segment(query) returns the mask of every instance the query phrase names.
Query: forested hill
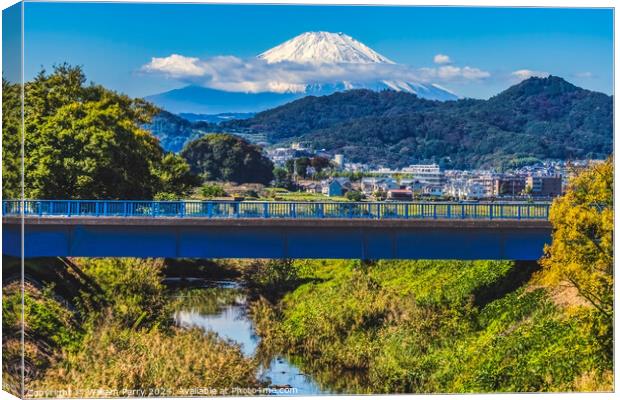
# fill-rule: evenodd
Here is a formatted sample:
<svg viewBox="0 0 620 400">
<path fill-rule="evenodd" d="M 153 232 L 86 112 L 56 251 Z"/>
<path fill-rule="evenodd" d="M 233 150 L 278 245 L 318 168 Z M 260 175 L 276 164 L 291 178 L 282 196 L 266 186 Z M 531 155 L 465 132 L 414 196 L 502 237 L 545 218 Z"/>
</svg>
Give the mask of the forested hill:
<svg viewBox="0 0 620 400">
<path fill-rule="evenodd" d="M 307 142 L 316 148 L 324 148 L 335 153 L 342 152 L 353 162 L 368 162 L 398 167 L 421 161 L 438 161 L 455 168 L 505 165 L 533 158 L 548 159 L 603 158 L 612 152 L 612 97 L 577 87 L 559 77 L 551 76 L 546 78 L 530 78 L 487 100 L 463 100 L 443 102 L 424 100 L 410 94 L 390 91 L 376 92 L 365 90 L 356 90 L 320 97 L 310 96 L 258 114 L 253 118 L 241 121 L 232 121 L 221 124 L 220 129 L 232 131 L 240 130 L 266 134 L 273 143 L 295 139 Z"/>
<path fill-rule="evenodd" d="M 198 121 L 192 122 L 184 118 L 163 110 L 161 110 L 158 114 L 153 117 L 149 124 L 145 124 L 144 128 L 150 131 L 153 135 L 159 139 L 161 145 L 166 151 L 179 152 L 183 148 L 185 144 L 200 137 L 206 133 L 214 131 L 217 129 L 216 125 L 205 121 Z"/>
</svg>

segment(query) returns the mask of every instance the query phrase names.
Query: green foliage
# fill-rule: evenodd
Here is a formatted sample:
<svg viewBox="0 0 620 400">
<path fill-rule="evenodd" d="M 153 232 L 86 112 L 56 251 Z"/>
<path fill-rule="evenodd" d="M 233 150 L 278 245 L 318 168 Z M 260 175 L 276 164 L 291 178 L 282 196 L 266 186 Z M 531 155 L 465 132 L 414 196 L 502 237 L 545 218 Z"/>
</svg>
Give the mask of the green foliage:
<svg viewBox="0 0 620 400">
<path fill-rule="evenodd" d="M 109 302 L 108 309 L 113 320 L 124 326 L 131 327 L 139 320 L 144 325 L 150 325 L 167 321 L 165 289 L 161 281 L 163 277 L 163 260 L 156 259 L 90 258 L 77 260 L 84 273 L 99 285 L 103 291 L 103 298 Z"/>
<path fill-rule="evenodd" d="M 21 373 L 22 360 L 28 369 L 24 378 L 27 384 L 39 372 L 50 366 L 53 360 L 49 349 L 70 351 L 76 349 L 81 341 L 85 331 L 76 323 L 73 313 L 67 309 L 65 304 L 55 294 L 52 286 L 39 287 L 33 285 L 29 282 L 25 282 L 23 296 L 21 282 L 3 282 L 2 297 L 2 355 L 3 389 L 19 396 L 22 386 Z M 22 324 L 22 310 L 23 312 L 24 324 Z"/>
<path fill-rule="evenodd" d="M 292 189 L 293 184 L 290 173 L 286 169 L 279 167 L 273 169 L 274 181 L 273 186 L 277 188 Z"/>
<path fill-rule="evenodd" d="M 319 173 L 321 172 L 325 169 L 327 169 L 331 167 L 331 163 L 329 159 L 324 157 L 317 156 L 312 158 L 311 158 L 310 162 L 312 167 Z"/>
<path fill-rule="evenodd" d="M 592 316 L 586 309 L 570 315 L 561 313 L 541 289 L 533 291 L 518 290 L 486 306 L 481 312 L 479 320 L 481 328 L 451 349 L 443 349 L 442 353 L 449 361 L 438 374 L 443 382 L 449 383 L 451 390 L 459 392 L 516 391 L 561 391 L 576 390 L 576 378 L 588 371 L 596 371 L 600 375 L 612 366 L 601 357 L 604 352 L 597 343 L 591 330 Z"/>
<path fill-rule="evenodd" d="M 227 194 L 223 188 L 219 185 L 206 183 L 201 187 L 200 192 L 203 197 L 208 199 L 218 197 L 223 197 L 227 196 Z"/>
<path fill-rule="evenodd" d="M 257 362 L 244 356 L 238 346 L 198 329 L 186 330 L 172 326 L 171 313 L 182 301 L 178 298 L 170 301 L 162 283 L 163 260 L 115 259 L 73 259 L 79 270 L 71 270 L 89 283 L 80 288 L 79 299 L 72 299 L 73 304 L 90 303 L 101 304 L 100 308 L 71 308 L 58 296 L 62 293 L 52 286 L 39 290 L 29 284 L 25 286 L 24 309 L 26 340 L 23 348 L 12 337 L 19 334 L 21 315 L 21 292 L 19 283 L 3 286 L 3 376 L 8 379 L 9 390 L 14 386 L 15 367 L 10 371 L 10 366 L 19 365 L 23 350 L 29 369 L 26 383 L 28 391 L 69 390 L 72 396 L 91 397 L 99 394 L 78 391 L 83 389 L 104 390 L 147 390 L 143 395 L 177 396 L 190 394 L 176 391 L 193 387 L 212 387 L 221 390 L 237 387 L 255 387 L 259 385 L 256 375 Z M 221 294 L 212 292 L 215 303 L 205 302 L 205 297 L 183 297 L 184 306 L 188 299 L 205 307 L 217 307 L 222 300 Z M 148 389 L 166 390 L 149 394 Z M 119 392 L 120 397 L 131 394 Z"/>
<path fill-rule="evenodd" d="M 159 192 L 154 195 L 153 199 L 157 201 L 175 201 L 180 199 L 178 195 L 174 193 L 166 192 Z"/>
<path fill-rule="evenodd" d="M 267 344 L 312 358 L 316 362 L 306 366 L 319 379 L 330 381 L 329 370 L 364 370 L 365 381 L 353 380 L 342 387 L 345 392 L 368 393 L 428 392 L 563 391 L 580 389 L 585 375 L 597 390 L 610 390 L 608 374 L 613 366 L 593 334 L 598 326 L 595 315 L 583 307 L 568 315 L 558 308 L 542 289 L 523 289 L 501 294 L 499 298 L 479 307 L 475 305 L 475 296 L 499 286 L 507 279 L 513 279 L 513 270 L 520 267 L 510 262 L 474 261 L 382 261 L 371 263 L 344 261 L 306 261 L 295 262 L 299 277 L 307 281 L 285 296 L 275 307 L 264 301 L 255 302 L 253 309 L 257 330 Z"/>
<path fill-rule="evenodd" d="M 275 296 L 279 295 L 292 289 L 298 285 L 301 279 L 299 275 L 299 268 L 296 263 L 291 260 L 274 260 L 258 261 L 253 262 L 250 266 L 243 269 L 243 278 L 248 284 L 254 288 L 258 288 L 260 292 Z"/>
<path fill-rule="evenodd" d="M 21 85 L 17 84 L 13 84 L 2 78 L 2 178 L 3 182 L 2 187 L 2 191 L 4 199 L 17 198 L 21 198 L 21 142 L 22 138 L 21 119 Z"/>
<path fill-rule="evenodd" d="M 157 110 L 151 105 L 139 99 L 133 99 L 96 85 L 85 85 L 85 77 L 81 68 L 64 65 L 56 66 L 51 74 L 42 71 L 31 81 L 25 84 L 24 121 L 25 125 L 24 162 L 25 197 L 30 198 L 80 198 L 84 199 L 103 198 L 150 198 L 157 192 L 185 193 L 192 184 L 192 178 L 183 160 L 171 155 L 165 155 L 154 137 L 139 127 L 149 121 Z M 3 102 L 8 110 L 4 119 L 3 135 L 7 140 L 4 149 L 6 157 L 5 193 L 16 198 L 19 185 L 19 170 L 17 162 L 19 158 L 19 122 L 14 105 L 19 102 L 19 86 L 3 82 Z"/>
<path fill-rule="evenodd" d="M 292 159 L 287 159 L 285 162 L 285 168 L 286 170 L 291 176 L 294 175 L 295 171 L 295 159 L 291 158 Z"/>
<path fill-rule="evenodd" d="M 188 163 L 181 157 L 172 153 L 168 153 L 163 157 L 156 170 L 155 173 L 159 180 L 158 191 L 166 193 L 173 193 L 181 196 L 186 195 L 196 186 L 200 184 L 198 177 L 191 172 Z"/>
<path fill-rule="evenodd" d="M 55 365 L 47 371 L 43 379 L 35 381 L 28 389 L 35 390 L 68 390 L 80 397 L 89 397 L 88 393 L 80 395 L 79 390 L 87 389 L 118 390 L 121 396 L 189 396 L 179 390 L 191 388 L 213 388 L 221 390 L 237 387 L 258 387 L 258 382 L 255 376 L 256 366 L 252 360 L 244 357 L 239 348 L 219 338 L 213 333 L 207 334 L 199 329 L 185 330 L 175 329 L 164 331 L 155 329 L 134 331 L 111 323 L 107 323 L 88 335 L 81 352 L 64 354 L 64 362 Z M 120 391 L 128 389 L 133 390 L 145 389 L 145 394 L 124 394 Z M 165 391 L 150 393 L 149 390 Z"/>
<path fill-rule="evenodd" d="M 40 290 L 29 285 L 24 293 L 23 306 L 25 324 L 24 328 L 30 339 L 45 341 L 48 345 L 62 348 L 73 345 L 79 338 L 81 333 L 74 325 L 72 315 L 54 296 L 52 287 L 46 287 Z M 10 336 L 11 332 L 17 333 L 21 324 L 22 297 L 18 285 L 12 285 L 4 289 L 2 306 L 3 310 L 3 330 L 5 335 Z"/>
<path fill-rule="evenodd" d="M 303 178 L 307 177 L 307 169 L 310 165 L 311 167 L 311 162 L 309 158 L 307 157 L 301 157 L 295 159 L 295 174 Z"/>
<path fill-rule="evenodd" d="M 447 167 L 464 168 L 491 166 L 502 168 L 521 165 L 540 159 L 605 158 L 612 152 L 612 97 L 578 88 L 558 77 L 551 76 L 547 78 L 530 78 L 488 100 L 467 99 L 443 102 L 426 100 L 404 92 L 356 90 L 319 97 L 309 96 L 276 108 L 259 113 L 253 118 L 222 123 L 222 129 L 249 131 L 264 134 L 274 143 L 287 142 L 294 138 L 310 144 L 316 149 L 325 148 L 336 153 L 342 153 L 351 161 L 402 167 L 416 162 L 435 161 Z"/>
<path fill-rule="evenodd" d="M 542 260 L 543 270 L 539 278 L 541 282 L 550 286 L 565 284 L 573 286 L 603 317 L 605 321 L 601 335 L 608 347 L 611 356 L 614 295 L 613 291 L 614 283 L 613 271 L 614 267 L 614 244 L 613 240 L 614 222 L 613 197 L 613 160 L 611 157 L 602 164 L 592 166 L 575 177 L 571 182 L 567 193 L 562 197 L 555 200 L 550 210 L 550 220 L 554 228 L 552 243 L 546 247 L 546 255 Z"/>
<path fill-rule="evenodd" d="M 362 192 L 354 190 L 350 190 L 346 192 L 345 196 L 348 200 L 358 202 L 364 199 L 364 195 Z"/>
<path fill-rule="evenodd" d="M 223 134 L 214 134 L 204 136 L 187 144 L 180 154 L 186 159 L 194 173 L 199 174 L 203 180 L 230 181 L 238 183 L 259 183 L 268 184 L 273 178 L 273 165 L 269 159 L 263 155 L 261 150 L 258 146 L 252 145 L 239 137 Z"/>
<path fill-rule="evenodd" d="M 419 260 L 414 262 L 408 261 L 378 261 L 368 273 L 372 276 L 381 280 L 383 287 L 401 295 L 414 295 L 419 304 L 459 304 L 467 301 L 478 289 L 490 287 L 496 284 L 514 268 L 514 264 L 510 262 L 497 261 Z M 415 275 L 415 279 L 410 278 Z"/>
<path fill-rule="evenodd" d="M 260 197 L 259 193 L 256 190 L 250 189 L 243 192 L 243 196 L 247 199 L 256 199 Z"/>
</svg>

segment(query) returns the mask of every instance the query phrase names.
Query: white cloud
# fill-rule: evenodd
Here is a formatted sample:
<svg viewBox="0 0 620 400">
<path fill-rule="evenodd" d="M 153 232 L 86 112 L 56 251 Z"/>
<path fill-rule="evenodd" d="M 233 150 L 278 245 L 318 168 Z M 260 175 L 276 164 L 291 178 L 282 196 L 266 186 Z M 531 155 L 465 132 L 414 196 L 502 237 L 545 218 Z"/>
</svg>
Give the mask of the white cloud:
<svg viewBox="0 0 620 400">
<path fill-rule="evenodd" d="M 592 72 L 586 71 L 584 72 L 579 72 L 574 74 L 575 77 L 580 78 L 587 78 L 585 79 L 593 78 L 594 74 L 593 76 Z"/>
<path fill-rule="evenodd" d="M 199 59 L 194 57 L 187 57 L 176 54 L 169 55 L 171 56 L 161 58 L 153 57 L 150 63 L 144 66 L 143 69 L 148 72 L 158 72 L 165 71 L 166 74 L 172 77 L 201 76 L 206 72 L 203 69 L 197 65 L 199 63 Z"/>
<path fill-rule="evenodd" d="M 549 72 L 531 70 L 527 69 L 522 69 L 511 72 L 511 75 L 516 78 L 520 80 L 524 80 L 533 77 L 547 77 L 551 74 L 547 73 Z"/>
<path fill-rule="evenodd" d="M 480 69 L 467 66 L 463 67 L 459 67 L 451 65 L 448 65 L 435 68 L 420 68 L 419 70 L 426 81 L 433 80 L 448 81 L 463 80 L 467 81 L 484 79 L 490 77 L 490 73 Z"/>
<path fill-rule="evenodd" d="M 261 92 L 303 92 L 308 83 L 329 83 L 347 81 L 361 83 L 386 80 L 412 82 L 464 82 L 483 79 L 489 77 L 490 73 L 476 68 L 465 66 L 444 65 L 432 68 L 415 68 L 401 64 L 373 63 L 362 64 L 354 63 L 315 64 L 284 62 L 270 64 L 261 59 L 255 58 L 244 59 L 232 56 L 218 56 L 202 59 L 173 54 L 167 57 L 159 58 L 155 57 L 140 69 L 145 73 L 158 74 L 201 86 L 227 91 L 256 93 Z"/>
<path fill-rule="evenodd" d="M 452 63 L 452 62 L 449 56 L 444 54 L 436 54 L 433 59 L 435 64 L 448 64 Z"/>
</svg>

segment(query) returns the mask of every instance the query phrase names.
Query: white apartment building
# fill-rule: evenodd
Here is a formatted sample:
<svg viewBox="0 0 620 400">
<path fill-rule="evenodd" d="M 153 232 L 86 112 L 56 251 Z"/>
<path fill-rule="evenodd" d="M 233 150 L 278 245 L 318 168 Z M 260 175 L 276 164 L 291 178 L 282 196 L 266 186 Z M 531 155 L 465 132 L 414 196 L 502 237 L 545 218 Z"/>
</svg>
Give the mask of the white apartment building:
<svg viewBox="0 0 620 400">
<path fill-rule="evenodd" d="M 418 181 L 424 185 L 443 185 L 445 181 L 445 177 L 444 173 L 441 169 L 438 164 L 420 164 L 416 165 L 411 165 L 408 167 L 402 169 L 403 173 L 413 174 L 413 179 Z"/>
</svg>

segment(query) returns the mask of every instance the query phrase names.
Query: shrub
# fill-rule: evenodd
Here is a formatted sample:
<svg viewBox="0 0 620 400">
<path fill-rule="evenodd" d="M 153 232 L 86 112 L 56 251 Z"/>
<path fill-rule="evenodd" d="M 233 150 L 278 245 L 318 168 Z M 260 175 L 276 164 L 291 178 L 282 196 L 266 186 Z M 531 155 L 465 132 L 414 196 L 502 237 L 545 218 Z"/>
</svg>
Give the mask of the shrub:
<svg viewBox="0 0 620 400">
<path fill-rule="evenodd" d="M 129 327 L 141 324 L 151 324 L 167 320 L 165 288 L 161 281 L 163 277 L 163 259 L 107 258 L 96 259 L 90 258 L 77 260 L 84 273 L 100 286 L 104 293 L 103 297 L 107 301 L 109 306 L 108 310 L 113 319 L 123 326 Z"/>
<path fill-rule="evenodd" d="M 80 393 L 80 389 L 116 390 L 120 392 L 114 397 L 131 396 L 121 390 L 147 390 L 140 397 L 149 395 L 172 396 L 190 396 L 182 390 L 194 388 L 217 388 L 220 395 L 225 388 L 229 390 L 235 387 L 248 388 L 258 387 L 259 383 L 255 376 L 255 362 L 243 356 L 238 346 L 234 346 L 213 334 L 197 329 L 188 330 L 174 329 L 168 332 L 155 329 L 143 329 L 136 331 L 118 325 L 111 321 L 105 321 L 98 330 L 92 332 L 86 339 L 82 351 L 75 353 L 65 353 L 63 362 L 49 369 L 42 380 L 36 382 L 29 387 L 32 391 L 69 390 L 75 397 L 93 397 L 97 395 Z M 153 389 L 164 390 L 158 393 L 148 391 Z"/>
<path fill-rule="evenodd" d="M 227 196 L 227 194 L 222 187 L 216 184 L 204 184 L 201 188 L 200 192 L 203 197 L 208 199 L 211 198 L 219 197 L 223 197 Z"/>
<path fill-rule="evenodd" d="M 357 202 L 361 201 L 364 197 L 363 193 L 359 191 L 354 190 L 351 190 L 347 191 L 345 196 L 348 200 Z"/>
</svg>

